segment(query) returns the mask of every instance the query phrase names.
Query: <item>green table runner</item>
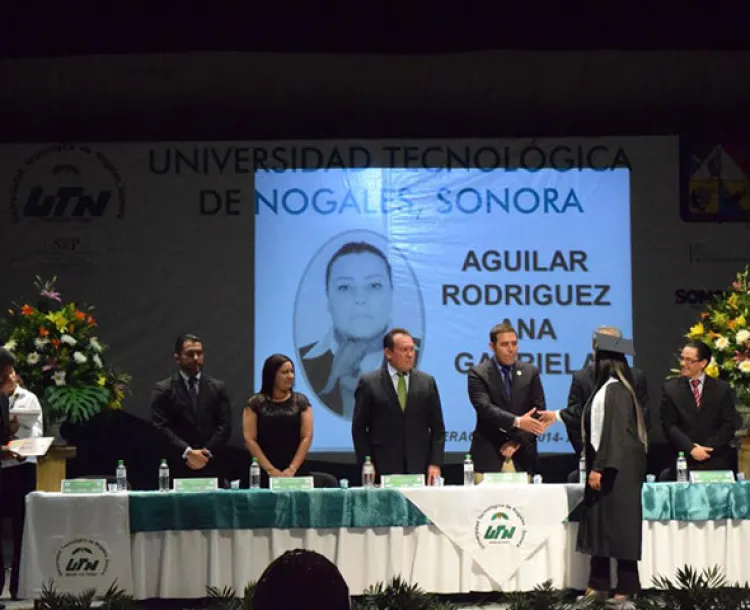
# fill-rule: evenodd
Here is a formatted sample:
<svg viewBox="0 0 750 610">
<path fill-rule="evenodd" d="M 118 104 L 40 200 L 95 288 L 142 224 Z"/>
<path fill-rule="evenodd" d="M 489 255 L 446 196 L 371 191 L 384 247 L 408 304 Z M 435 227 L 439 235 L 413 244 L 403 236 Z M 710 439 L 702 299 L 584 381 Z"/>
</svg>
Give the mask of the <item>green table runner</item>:
<svg viewBox="0 0 750 610">
<path fill-rule="evenodd" d="M 218 490 L 214 492 L 192 493 L 135 492 L 130 494 L 130 533 L 170 530 L 329 528 L 345 527 L 352 528 L 397 527 L 429 525 L 429 520 L 397 490 L 356 488 L 347 490 L 327 489 L 308 491 L 295 490 L 275 492 L 264 490 Z M 734 519 L 750 519 L 750 482 L 731 484 L 692 485 L 688 484 L 645 484 L 643 490 L 643 519 L 649 521 L 696 521 Z"/>
</svg>

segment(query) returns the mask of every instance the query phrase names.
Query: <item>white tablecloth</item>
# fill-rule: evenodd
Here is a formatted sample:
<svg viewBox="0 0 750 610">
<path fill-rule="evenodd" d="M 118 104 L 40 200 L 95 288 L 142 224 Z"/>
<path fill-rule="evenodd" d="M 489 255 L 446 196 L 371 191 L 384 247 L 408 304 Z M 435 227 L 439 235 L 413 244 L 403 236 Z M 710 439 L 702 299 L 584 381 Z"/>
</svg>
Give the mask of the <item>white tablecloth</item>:
<svg viewBox="0 0 750 610">
<path fill-rule="evenodd" d="M 240 592 L 248 582 L 257 580 L 270 562 L 288 549 L 305 548 L 323 553 L 338 566 L 355 596 L 371 585 L 398 575 L 426 590 L 438 593 L 528 590 L 548 579 L 558 588 L 584 588 L 588 572 L 588 558 L 575 553 L 576 524 L 566 523 L 548 524 L 547 534 L 510 574 L 505 567 L 497 572 L 491 562 L 477 561 L 475 548 L 462 548 L 437 525 L 387 528 L 286 529 L 173 531 L 128 534 L 127 497 L 123 494 L 84 496 L 33 493 L 27 499 L 27 514 L 22 561 L 21 593 L 25 598 L 37 598 L 43 584 L 53 578 L 60 589 L 75 592 L 94 586 L 102 593 L 116 577 L 118 585 L 133 593 L 136 598 L 204 598 L 207 586 L 231 586 Z M 661 574 L 672 577 L 676 569 L 688 563 L 699 569 L 719 564 L 731 581 L 750 581 L 750 564 L 742 559 L 750 547 L 750 521 L 652 522 L 643 523 L 644 538 L 641 583 L 649 587 L 653 575 Z M 85 556 L 90 562 L 70 563 L 68 555 L 80 547 L 84 548 L 76 556 Z M 410 495 L 428 511 L 424 498 L 418 499 L 419 491 Z M 103 562 L 91 567 L 96 558 Z"/>
</svg>

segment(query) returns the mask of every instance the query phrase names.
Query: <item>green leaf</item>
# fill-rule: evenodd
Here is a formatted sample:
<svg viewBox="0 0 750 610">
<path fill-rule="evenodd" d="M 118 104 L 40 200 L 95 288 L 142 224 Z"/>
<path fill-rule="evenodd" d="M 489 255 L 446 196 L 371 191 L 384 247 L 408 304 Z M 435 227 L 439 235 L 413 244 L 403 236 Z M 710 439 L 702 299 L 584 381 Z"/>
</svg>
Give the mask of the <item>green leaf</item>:
<svg viewBox="0 0 750 610">
<path fill-rule="evenodd" d="M 44 398 L 52 414 L 58 417 L 64 416 L 68 421 L 75 422 L 85 421 L 98 413 L 108 405 L 110 398 L 110 390 L 106 388 L 97 386 L 77 386 L 67 385 L 65 386 L 51 386 L 46 388 Z"/>
</svg>

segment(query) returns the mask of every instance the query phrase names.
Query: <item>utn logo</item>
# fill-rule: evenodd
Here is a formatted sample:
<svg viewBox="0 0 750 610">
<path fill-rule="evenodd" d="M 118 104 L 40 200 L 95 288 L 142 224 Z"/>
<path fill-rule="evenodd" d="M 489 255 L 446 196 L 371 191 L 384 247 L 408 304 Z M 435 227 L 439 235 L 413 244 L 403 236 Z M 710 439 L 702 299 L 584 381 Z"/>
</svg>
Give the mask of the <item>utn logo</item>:
<svg viewBox="0 0 750 610">
<path fill-rule="evenodd" d="M 124 213 L 125 196 L 120 175 L 112 163 L 101 154 L 86 146 L 66 146 L 53 147 L 37 152 L 24 162 L 13 182 L 11 210 L 13 221 L 17 222 L 23 218 L 50 221 L 90 221 L 107 216 L 122 218 Z"/>
<path fill-rule="evenodd" d="M 58 550 L 56 557 L 56 564 L 58 575 L 65 577 L 94 577 L 104 575 L 108 570 L 110 558 L 109 554 L 103 544 L 95 540 L 79 538 L 69 541 Z"/>
<path fill-rule="evenodd" d="M 514 526 L 509 528 L 503 523 L 496 525 L 489 525 L 486 530 L 484 536 L 484 540 L 488 541 L 495 540 L 508 540 L 512 539 L 516 531 L 516 526 Z M 499 512 L 492 515 L 491 520 L 494 521 L 499 519 L 508 521 L 509 517 L 506 513 Z"/>
<path fill-rule="evenodd" d="M 101 560 L 95 558 L 93 553 L 89 548 L 83 547 L 79 547 L 72 551 L 71 556 L 64 570 L 69 573 L 76 572 L 96 572 Z"/>
</svg>

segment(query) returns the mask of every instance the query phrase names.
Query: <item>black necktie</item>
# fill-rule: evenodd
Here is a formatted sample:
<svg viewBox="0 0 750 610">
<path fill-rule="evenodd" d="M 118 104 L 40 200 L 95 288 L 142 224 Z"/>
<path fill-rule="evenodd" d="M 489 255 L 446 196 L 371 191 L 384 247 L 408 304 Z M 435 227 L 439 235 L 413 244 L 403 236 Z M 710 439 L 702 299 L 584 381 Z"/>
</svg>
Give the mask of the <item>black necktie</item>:
<svg viewBox="0 0 750 610">
<path fill-rule="evenodd" d="M 511 368 L 508 366 L 502 366 L 501 368 L 503 377 L 506 396 L 509 400 L 511 397 L 511 376 L 510 378 Z"/>
<path fill-rule="evenodd" d="M 196 377 L 190 377 L 188 381 L 189 393 L 195 415 L 197 416 L 198 410 L 198 395 L 199 397 L 198 388 L 198 381 Z"/>
</svg>

